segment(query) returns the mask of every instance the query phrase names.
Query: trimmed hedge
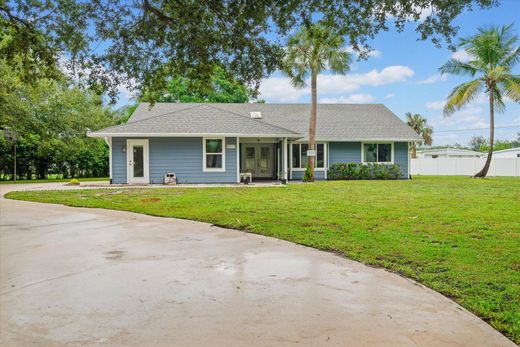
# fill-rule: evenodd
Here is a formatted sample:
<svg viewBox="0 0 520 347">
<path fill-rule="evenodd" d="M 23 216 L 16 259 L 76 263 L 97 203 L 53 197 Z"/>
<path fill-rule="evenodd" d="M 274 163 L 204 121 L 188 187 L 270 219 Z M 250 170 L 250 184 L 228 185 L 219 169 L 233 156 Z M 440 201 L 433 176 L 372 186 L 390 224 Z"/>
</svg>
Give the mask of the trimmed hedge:
<svg viewBox="0 0 520 347">
<path fill-rule="evenodd" d="M 345 180 L 368 179 L 398 179 L 402 177 L 402 172 L 398 164 L 361 163 L 351 162 L 346 163 L 335 163 L 331 165 L 327 173 L 327 178 L 330 180 Z"/>
</svg>

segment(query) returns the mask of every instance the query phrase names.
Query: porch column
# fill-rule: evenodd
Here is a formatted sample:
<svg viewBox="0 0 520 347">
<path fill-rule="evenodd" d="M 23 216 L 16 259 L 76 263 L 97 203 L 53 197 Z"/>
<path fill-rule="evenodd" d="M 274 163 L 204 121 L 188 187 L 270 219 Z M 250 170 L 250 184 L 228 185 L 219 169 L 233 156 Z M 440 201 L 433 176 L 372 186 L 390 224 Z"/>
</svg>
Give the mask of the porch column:
<svg viewBox="0 0 520 347">
<path fill-rule="evenodd" d="M 236 161 L 237 179 L 237 183 L 240 183 L 240 152 L 239 141 L 239 137 L 237 137 L 236 140 Z"/>
<path fill-rule="evenodd" d="M 287 174 L 288 174 L 287 169 L 288 171 L 288 159 L 287 154 L 288 156 L 287 149 L 287 138 L 285 138 L 282 141 L 283 150 L 282 148 L 283 155 L 283 179 L 286 180 L 288 179 Z"/>
</svg>

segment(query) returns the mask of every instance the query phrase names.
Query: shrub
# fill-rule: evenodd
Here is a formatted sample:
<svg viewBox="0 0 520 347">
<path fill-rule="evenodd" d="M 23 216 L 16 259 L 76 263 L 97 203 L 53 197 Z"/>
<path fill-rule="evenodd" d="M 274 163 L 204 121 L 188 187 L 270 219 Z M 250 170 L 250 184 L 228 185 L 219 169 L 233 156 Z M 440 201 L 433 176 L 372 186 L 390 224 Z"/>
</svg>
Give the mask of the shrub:
<svg viewBox="0 0 520 347">
<path fill-rule="evenodd" d="M 367 179 L 397 179 L 402 177 L 402 173 L 399 165 L 395 164 L 371 163 L 361 163 L 350 162 L 346 163 L 335 163 L 331 165 L 327 173 L 328 180 L 344 180 Z"/>
<path fill-rule="evenodd" d="M 80 181 L 78 179 L 74 178 L 69 181 L 69 185 L 80 185 Z"/>
<path fill-rule="evenodd" d="M 310 182 L 311 180 L 311 169 L 308 165 L 305 170 L 303 178 L 303 182 Z"/>
</svg>

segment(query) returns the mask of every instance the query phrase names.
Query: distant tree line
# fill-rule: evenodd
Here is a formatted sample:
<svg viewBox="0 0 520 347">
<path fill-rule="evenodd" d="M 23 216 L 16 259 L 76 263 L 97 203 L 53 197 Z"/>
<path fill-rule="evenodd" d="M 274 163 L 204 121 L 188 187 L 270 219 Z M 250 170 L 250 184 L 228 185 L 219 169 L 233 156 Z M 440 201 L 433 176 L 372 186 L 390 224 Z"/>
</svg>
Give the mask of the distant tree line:
<svg viewBox="0 0 520 347">
<path fill-rule="evenodd" d="M 470 148 L 475 151 L 483 152 L 487 152 L 489 149 L 489 140 L 482 136 L 473 136 L 470 141 Z M 517 133 L 517 140 L 503 140 L 497 139 L 494 143 L 493 150 L 496 151 L 508 149 L 513 148 L 520 147 L 520 133 Z"/>
<path fill-rule="evenodd" d="M 27 81 L 21 73 L 21 65 L 9 65 L 5 59 L 0 59 L 0 142 L 0 180 L 12 179 L 14 165 L 14 148 L 16 144 L 17 179 L 46 178 L 50 175 L 57 175 L 64 178 L 81 177 L 99 177 L 108 175 L 108 147 L 104 141 L 87 137 L 87 131 L 95 130 L 115 124 L 115 114 L 104 104 L 101 96 L 93 91 L 80 89 L 63 76 L 54 79 L 42 78 Z"/>
</svg>

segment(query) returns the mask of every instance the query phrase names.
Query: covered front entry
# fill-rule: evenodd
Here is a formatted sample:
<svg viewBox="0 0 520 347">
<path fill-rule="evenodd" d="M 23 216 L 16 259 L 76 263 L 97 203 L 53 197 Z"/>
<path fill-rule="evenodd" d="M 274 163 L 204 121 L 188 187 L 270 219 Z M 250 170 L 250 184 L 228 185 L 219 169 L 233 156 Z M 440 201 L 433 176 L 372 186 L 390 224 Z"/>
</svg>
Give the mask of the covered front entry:
<svg viewBox="0 0 520 347">
<path fill-rule="evenodd" d="M 253 178 L 267 179 L 271 179 L 275 178 L 276 172 L 275 143 L 243 143 L 240 145 L 241 149 L 241 173 L 251 173 Z"/>
</svg>

